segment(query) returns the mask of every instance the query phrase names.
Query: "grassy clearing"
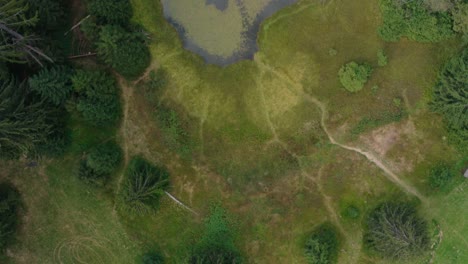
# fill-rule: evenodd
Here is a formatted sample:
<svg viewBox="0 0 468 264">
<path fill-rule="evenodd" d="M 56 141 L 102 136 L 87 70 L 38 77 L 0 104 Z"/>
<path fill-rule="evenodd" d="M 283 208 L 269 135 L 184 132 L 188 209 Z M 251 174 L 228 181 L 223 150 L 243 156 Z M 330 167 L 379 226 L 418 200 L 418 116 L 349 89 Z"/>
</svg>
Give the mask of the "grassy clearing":
<svg viewBox="0 0 468 264">
<path fill-rule="evenodd" d="M 314 96 L 326 104 L 328 111 L 327 125 L 338 141 L 365 147 L 376 153 L 404 180 L 424 190 L 424 168 L 441 157 L 440 153 L 449 153 L 447 160 L 456 158 L 456 152 L 440 138 L 444 135 L 443 129 L 426 110 L 427 94 L 435 79 L 438 68 L 455 50 L 458 44 L 456 40 L 430 45 L 404 41 L 389 44 L 381 41 L 376 33 L 381 14 L 375 1 L 332 1 L 325 5 L 306 0 L 282 10 L 264 22 L 259 38 L 260 50 L 253 61 L 245 61 L 223 68 L 204 64 L 201 58 L 182 49 L 176 32 L 162 18 L 161 6 L 157 1 L 133 0 L 134 8 L 139 15 L 136 19 L 152 34 L 154 41 L 150 48 L 158 65 L 166 71 L 168 78 L 167 86 L 144 106 L 140 106 L 139 112 L 151 109 L 151 102 L 160 102 L 184 116 L 184 132 L 198 147 L 192 153 L 192 160 L 172 166 L 174 192 L 200 212 L 205 213 L 211 201 L 218 200 L 238 218 L 240 235 L 244 250 L 250 262 L 259 263 L 285 262 L 304 263 L 302 248 L 304 233 L 325 221 L 337 221 L 346 232 L 343 236 L 344 248 L 339 257 L 340 263 L 373 263 L 381 261 L 360 253 L 361 236 L 360 219 L 343 219 L 340 212 L 349 205 L 354 205 L 364 214 L 378 202 L 388 197 L 404 196 L 401 190 L 386 179 L 384 173 L 362 156 L 331 146 L 320 125 L 320 113 L 316 106 L 300 97 L 304 92 Z M 191 232 L 184 231 L 181 240 L 173 238 L 172 228 L 157 228 L 164 222 L 174 223 L 174 229 L 181 228 L 180 219 L 187 219 L 162 206 L 162 212 L 156 219 L 140 219 L 131 222 L 130 233 L 148 234 L 144 241 L 158 240 L 171 260 L 190 245 Z M 340 67 L 351 60 L 370 63 L 374 68 L 374 73 L 362 91 L 351 95 L 340 85 L 337 74 Z M 397 138 L 386 145 L 385 151 L 379 152 L 380 146 L 372 134 L 382 128 L 383 143 L 388 137 L 388 131 L 396 126 Z M 378 67 L 377 52 L 384 48 L 389 61 L 385 67 Z M 168 135 L 161 129 L 147 130 L 148 135 Z M 154 153 L 167 148 L 153 142 L 151 145 Z M 199 226 L 193 217 L 187 216 L 191 227 Z M 376 85 L 380 86 L 377 91 L 370 88 Z"/>
</svg>

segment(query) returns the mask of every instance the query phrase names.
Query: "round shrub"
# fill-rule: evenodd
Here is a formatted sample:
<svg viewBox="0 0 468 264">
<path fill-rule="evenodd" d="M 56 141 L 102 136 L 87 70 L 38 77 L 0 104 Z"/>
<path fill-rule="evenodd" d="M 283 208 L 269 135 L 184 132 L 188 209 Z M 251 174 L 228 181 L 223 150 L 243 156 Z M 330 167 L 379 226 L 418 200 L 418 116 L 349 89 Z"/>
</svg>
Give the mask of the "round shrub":
<svg viewBox="0 0 468 264">
<path fill-rule="evenodd" d="M 352 219 L 358 219 L 360 216 L 360 212 L 359 208 L 353 205 L 350 205 L 346 207 L 342 213 L 342 214 L 345 218 Z"/>
<path fill-rule="evenodd" d="M 155 166 L 151 164 L 141 157 L 137 156 L 132 159 L 129 164 L 126 173 L 126 180 L 124 184 L 120 195 L 123 209 L 131 213 L 142 214 L 149 213 L 156 210 L 159 204 L 159 198 L 163 195 L 164 191 L 169 185 L 169 173 L 164 168 Z"/>
<path fill-rule="evenodd" d="M 337 259 L 339 245 L 337 231 L 331 224 L 325 223 L 316 228 L 309 237 L 306 242 L 305 247 L 305 253 L 308 264 L 327 264 L 336 263 Z"/>
<path fill-rule="evenodd" d="M 85 157 L 84 159 L 80 160 L 80 162 L 78 168 L 78 178 L 83 181 L 90 184 L 98 186 L 103 186 L 106 179 L 106 174 L 99 173 L 94 170 L 87 165 L 87 161 Z"/>
<path fill-rule="evenodd" d="M 128 24 L 130 19 L 132 15 L 132 7 L 129 0 L 111 0 L 113 1 L 106 0 L 93 0 L 89 2 L 88 8 L 89 12 L 96 17 L 100 24 L 117 24 L 124 25 Z"/>
<path fill-rule="evenodd" d="M 347 90 L 351 92 L 356 92 L 360 91 L 368 80 L 372 72 L 372 67 L 367 64 L 358 64 L 355 62 L 351 62 L 341 67 L 338 74 L 341 83 L 345 88 Z"/>
<path fill-rule="evenodd" d="M 432 189 L 442 189 L 448 186 L 451 181 L 453 178 L 454 174 L 452 170 L 448 165 L 444 164 L 438 164 L 430 170 L 429 177 L 429 184 Z"/>
<path fill-rule="evenodd" d="M 143 73 L 145 69 L 149 66 L 151 59 L 148 47 L 145 45 L 143 37 L 141 33 L 127 32 L 123 27 L 112 25 L 108 25 L 103 27 L 102 27 L 97 44 L 97 51 L 98 55 L 105 63 L 109 65 L 126 78 L 133 78 L 138 76 Z"/>
<path fill-rule="evenodd" d="M 382 257 L 395 260 L 405 260 L 418 255 L 428 249 L 430 240 L 428 234 L 428 229 L 426 221 L 418 216 L 414 206 L 401 202 L 385 202 L 376 207 L 368 216 L 367 221 L 367 229 L 364 236 L 365 240 L 365 245 Z"/>
<path fill-rule="evenodd" d="M 122 157 L 122 151 L 120 147 L 116 143 L 111 141 L 97 146 L 91 150 L 87 156 L 86 163 L 87 161 L 87 166 L 91 168 L 98 173 L 103 174 L 109 174 L 113 172 L 117 167 L 121 161 Z"/>
</svg>

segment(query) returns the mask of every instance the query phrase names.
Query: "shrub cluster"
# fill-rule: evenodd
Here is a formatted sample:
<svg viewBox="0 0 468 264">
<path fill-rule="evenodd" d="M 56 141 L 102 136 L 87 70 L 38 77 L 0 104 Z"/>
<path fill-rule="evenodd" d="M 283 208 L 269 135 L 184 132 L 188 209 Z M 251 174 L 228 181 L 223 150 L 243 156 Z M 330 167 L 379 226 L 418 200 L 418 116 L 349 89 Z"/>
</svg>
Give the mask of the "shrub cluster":
<svg viewBox="0 0 468 264">
<path fill-rule="evenodd" d="M 129 0 L 111 0 L 113 1 L 105 0 L 91 0 L 88 6 L 88 11 L 94 16 L 95 16 L 100 24 L 114 24 L 127 25 L 132 15 L 132 7 Z"/>
<path fill-rule="evenodd" d="M 343 66 L 339 71 L 338 75 L 341 83 L 345 88 L 347 90 L 351 92 L 356 92 L 360 91 L 368 80 L 373 70 L 371 66 L 367 64 L 359 64 L 355 62 L 350 62 Z"/>
<path fill-rule="evenodd" d="M 164 258 L 159 252 L 151 251 L 153 252 L 148 252 L 143 255 L 142 260 L 142 264 L 164 264 Z"/>
<path fill-rule="evenodd" d="M 380 26 L 379 31 L 380 36 L 386 41 L 397 41 L 402 37 L 406 37 L 412 40 L 423 42 L 437 42 L 451 37 L 455 34 L 452 29 L 452 19 L 450 13 L 446 11 L 430 11 L 425 5 L 424 0 L 403 1 L 397 0 L 380 0 L 380 7 L 383 18 L 383 24 Z"/>
<path fill-rule="evenodd" d="M 428 229 L 426 221 L 418 216 L 415 207 L 409 204 L 402 202 L 386 202 L 379 205 L 368 215 L 366 223 L 366 231 L 364 237 L 365 245 L 382 257 L 395 260 L 405 260 L 418 255 L 428 249 L 430 241 L 428 233 Z"/>
<path fill-rule="evenodd" d="M 169 174 L 166 169 L 153 165 L 141 157 L 137 156 L 130 161 L 126 172 L 126 179 L 120 194 L 121 204 L 122 209 L 130 213 L 143 214 L 154 212 L 158 207 L 160 199 L 164 192 L 169 186 Z"/>
<path fill-rule="evenodd" d="M 329 223 L 324 223 L 316 228 L 308 238 L 307 238 L 305 246 L 305 253 L 308 264 L 329 264 L 336 263 L 338 254 L 339 244 L 337 232 L 335 228 Z"/>
</svg>

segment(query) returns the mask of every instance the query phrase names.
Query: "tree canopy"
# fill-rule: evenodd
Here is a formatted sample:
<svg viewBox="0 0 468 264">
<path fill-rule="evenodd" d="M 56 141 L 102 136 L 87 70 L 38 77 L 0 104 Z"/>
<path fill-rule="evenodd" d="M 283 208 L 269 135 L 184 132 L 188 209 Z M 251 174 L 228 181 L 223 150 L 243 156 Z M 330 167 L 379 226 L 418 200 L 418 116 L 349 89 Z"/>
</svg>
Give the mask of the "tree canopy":
<svg viewBox="0 0 468 264">
<path fill-rule="evenodd" d="M 307 237 L 305 248 L 305 253 L 308 264 L 327 264 L 336 263 L 337 259 L 339 245 L 337 232 L 331 224 L 325 223 L 316 228 L 308 238 Z"/>
<path fill-rule="evenodd" d="M 18 212 L 21 205 L 20 195 L 16 188 L 12 184 L 3 182 L 4 183 L 0 183 L 0 250 L 3 254 L 7 247 L 11 242 L 15 233 L 16 233 L 19 222 L 18 216 Z"/>
<path fill-rule="evenodd" d="M 371 249 L 381 256 L 385 258 L 402 260 L 417 256 L 429 248 L 429 244 L 430 240 L 428 234 L 427 225 L 424 219 L 420 218 L 417 214 L 416 210 L 412 205 L 402 202 L 385 202 L 376 207 L 369 215 L 367 219 L 367 229 L 364 236 L 366 245 Z"/>
<path fill-rule="evenodd" d="M 72 72 L 70 68 L 63 66 L 57 66 L 49 68 L 45 68 L 29 78 L 29 85 L 33 91 L 37 92 L 45 99 L 56 105 L 63 104 L 69 97 L 73 89 L 72 88 L 71 78 Z"/>
<path fill-rule="evenodd" d="M 351 92 L 356 92 L 360 91 L 368 80 L 373 70 L 371 66 L 367 64 L 359 64 L 355 62 L 350 62 L 343 66 L 339 71 L 338 75 L 341 83 L 345 88 L 347 90 Z"/>
<path fill-rule="evenodd" d="M 434 88 L 432 106 L 433 110 L 443 115 L 448 127 L 458 135 L 464 142 L 468 141 L 468 73 L 468 48 L 465 47 L 461 53 L 450 60 L 442 69 L 437 82 Z"/>
<path fill-rule="evenodd" d="M 121 108 L 119 95 L 115 80 L 112 76 L 102 71 L 82 70 L 78 70 L 72 77 L 73 90 L 78 94 L 76 108 L 81 114 L 85 120 L 95 125 L 114 125 L 121 115 Z"/>
<path fill-rule="evenodd" d="M 163 193 L 169 186 L 169 174 L 166 169 L 153 165 L 138 155 L 130 160 L 129 164 L 126 170 L 126 179 L 121 192 L 121 196 L 122 208 L 127 211 L 132 213 L 141 214 L 149 213 L 155 211 L 159 204 L 159 200 Z"/>
<path fill-rule="evenodd" d="M 111 25 L 102 26 L 97 44 L 97 51 L 99 56 L 105 63 L 109 65 L 126 78 L 131 78 L 139 76 L 150 64 L 151 57 L 148 49 L 144 42 L 142 33 L 130 32 L 119 26 Z"/>
<path fill-rule="evenodd" d="M 115 0 L 111 1 L 107 0 L 91 0 L 88 7 L 89 12 L 97 18 L 100 24 L 113 24 L 126 25 L 129 21 L 132 15 L 132 7 L 129 0 Z"/>
</svg>

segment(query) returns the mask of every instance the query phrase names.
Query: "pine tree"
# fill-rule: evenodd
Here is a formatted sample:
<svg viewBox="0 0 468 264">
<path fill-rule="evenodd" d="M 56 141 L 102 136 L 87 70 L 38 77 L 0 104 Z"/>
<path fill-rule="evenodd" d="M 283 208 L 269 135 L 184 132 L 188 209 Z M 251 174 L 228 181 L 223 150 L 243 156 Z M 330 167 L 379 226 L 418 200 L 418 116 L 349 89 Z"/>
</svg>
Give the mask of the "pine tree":
<svg viewBox="0 0 468 264">
<path fill-rule="evenodd" d="M 47 69 L 43 69 L 35 75 L 29 78 L 29 84 L 32 90 L 37 92 L 45 99 L 56 105 L 60 105 L 64 103 L 68 98 L 72 92 L 71 75 L 71 69 L 64 66 L 60 66 Z"/>
</svg>

